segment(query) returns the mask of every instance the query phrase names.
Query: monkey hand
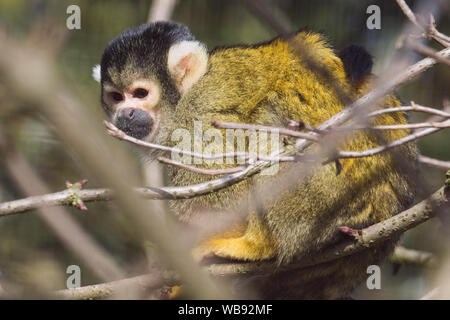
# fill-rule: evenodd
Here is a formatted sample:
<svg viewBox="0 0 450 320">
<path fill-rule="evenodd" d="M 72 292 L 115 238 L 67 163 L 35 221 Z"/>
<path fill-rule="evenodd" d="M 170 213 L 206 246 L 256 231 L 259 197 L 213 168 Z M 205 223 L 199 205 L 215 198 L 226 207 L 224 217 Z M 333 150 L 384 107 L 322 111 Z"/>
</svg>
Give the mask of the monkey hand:
<svg viewBox="0 0 450 320">
<path fill-rule="evenodd" d="M 230 232 L 219 236 L 215 236 L 204 241 L 199 245 L 193 249 L 193 256 L 196 261 L 203 262 L 208 259 L 218 257 L 218 258 L 247 261 L 256 261 L 270 259 L 275 256 L 275 247 L 271 239 L 266 232 L 257 231 L 250 228 L 243 232 Z"/>
</svg>

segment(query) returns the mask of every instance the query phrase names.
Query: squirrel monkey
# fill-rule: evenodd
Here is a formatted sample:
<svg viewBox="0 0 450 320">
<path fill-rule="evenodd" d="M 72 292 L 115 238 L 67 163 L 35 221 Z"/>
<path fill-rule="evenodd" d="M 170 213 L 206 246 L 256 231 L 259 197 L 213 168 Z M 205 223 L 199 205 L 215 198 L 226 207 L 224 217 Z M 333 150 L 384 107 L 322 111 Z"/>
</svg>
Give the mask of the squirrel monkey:
<svg viewBox="0 0 450 320">
<path fill-rule="evenodd" d="M 328 79 L 309 68 L 307 64 L 284 39 L 278 37 L 266 43 L 217 48 L 210 51 L 193 37 L 184 25 L 168 22 L 156 22 L 125 31 L 107 45 L 99 67 L 94 68 L 94 73 L 101 84 L 101 103 L 108 116 L 119 129 L 136 138 L 165 145 L 174 145 L 172 132 L 177 129 L 184 129 L 193 134 L 195 121 L 201 121 L 204 132 L 212 128 L 212 120 L 260 124 L 286 127 L 291 119 L 317 126 L 346 107 Z M 391 217 L 412 203 L 415 191 L 412 173 L 416 169 L 417 147 L 412 143 L 372 157 L 340 160 L 341 170 L 337 175 L 336 163 L 328 163 L 315 169 L 275 201 L 268 204 L 260 215 L 250 211 L 246 222 L 230 228 L 223 233 L 210 236 L 193 251 L 197 258 L 215 257 L 246 261 L 275 260 L 284 265 L 295 259 L 307 259 L 348 236 L 339 231 L 340 225 L 360 229 Z M 264 298 L 345 298 L 357 284 L 367 277 L 367 266 L 381 262 L 395 245 L 395 239 L 368 250 L 330 262 L 304 269 L 279 272 L 244 280 Z M 370 90 L 373 78 L 371 74 L 372 58 L 361 46 L 349 46 L 336 56 L 323 35 L 308 31 L 299 31 L 291 36 L 303 44 L 340 85 L 347 96 L 354 100 Z M 182 221 L 187 222 L 205 212 L 221 212 L 225 209 L 232 210 L 237 201 L 254 186 L 272 181 L 275 177 L 257 175 L 251 178 L 214 193 L 190 199 L 173 201 L 171 205 Z M 408 135 L 408 130 L 396 130 L 376 132 L 365 130 L 355 134 L 340 147 L 346 150 L 366 150 Z M 210 177 L 176 167 L 169 167 L 169 177 L 172 185 L 183 186 L 207 181 Z M 407 124 L 405 112 L 383 114 L 370 120 L 373 125 Z M 393 94 L 384 98 L 377 108 L 398 107 L 402 102 Z M 198 167 L 213 168 L 228 166 L 202 163 Z M 154 158 L 157 152 L 146 150 L 146 156 Z M 281 172 L 292 164 L 280 164 Z"/>
</svg>

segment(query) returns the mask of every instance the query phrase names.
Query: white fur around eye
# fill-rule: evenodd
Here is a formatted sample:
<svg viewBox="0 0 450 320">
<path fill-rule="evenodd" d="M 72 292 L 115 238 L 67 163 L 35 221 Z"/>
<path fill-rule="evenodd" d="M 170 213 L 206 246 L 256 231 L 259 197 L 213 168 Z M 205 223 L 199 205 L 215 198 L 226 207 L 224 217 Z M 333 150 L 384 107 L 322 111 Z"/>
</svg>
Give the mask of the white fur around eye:
<svg viewBox="0 0 450 320">
<path fill-rule="evenodd" d="M 208 55 L 205 45 L 196 41 L 183 41 L 173 45 L 169 50 L 168 57 L 168 68 L 181 94 L 183 94 L 197 82 L 207 71 Z"/>
<path fill-rule="evenodd" d="M 94 79 L 96 81 L 100 83 L 101 81 L 101 66 L 99 65 L 97 65 L 92 68 L 92 76 Z"/>
</svg>

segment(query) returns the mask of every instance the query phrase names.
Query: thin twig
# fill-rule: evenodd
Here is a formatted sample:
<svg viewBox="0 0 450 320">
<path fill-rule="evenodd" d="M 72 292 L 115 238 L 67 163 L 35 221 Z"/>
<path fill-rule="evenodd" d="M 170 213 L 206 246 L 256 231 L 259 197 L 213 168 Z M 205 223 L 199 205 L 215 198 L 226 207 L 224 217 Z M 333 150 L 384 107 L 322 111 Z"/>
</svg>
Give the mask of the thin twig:
<svg viewBox="0 0 450 320">
<path fill-rule="evenodd" d="M 249 154 L 245 152 L 236 152 L 215 154 L 211 155 L 200 153 L 193 152 L 171 147 L 153 143 L 134 138 L 128 135 L 119 129 L 113 124 L 107 121 L 104 121 L 108 133 L 112 136 L 118 139 L 129 142 L 142 147 L 163 151 L 170 152 L 176 154 L 180 154 L 206 160 L 212 160 L 228 158 L 235 157 L 248 158 Z"/>
<path fill-rule="evenodd" d="M 149 11 L 148 18 L 148 22 L 165 21 L 170 20 L 170 18 L 174 9 L 176 4 L 176 0 L 153 0 Z"/>
<path fill-rule="evenodd" d="M 410 21 L 418 28 L 422 31 L 425 31 L 422 25 L 419 24 L 414 13 L 413 12 L 409 7 L 404 0 L 397 0 L 397 4 L 399 5 L 401 9 Z"/>
<path fill-rule="evenodd" d="M 449 66 L 450 66 L 450 60 L 442 57 L 438 55 L 436 51 L 422 44 L 409 40 L 406 41 L 406 46 L 412 49 L 418 53 L 427 56 L 431 57 L 439 62 L 443 63 Z"/>
<path fill-rule="evenodd" d="M 393 141 L 387 144 L 381 146 L 366 150 L 362 151 L 336 151 L 336 158 L 340 159 L 349 158 L 360 158 L 372 156 L 407 143 L 411 142 L 420 138 L 434 133 L 444 128 L 428 128 L 411 134 L 399 139 Z"/>
<path fill-rule="evenodd" d="M 240 172 L 245 169 L 246 166 L 240 166 L 231 168 L 219 169 L 209 169 L 199 168 L 166 158 L 162 157 L 158 157 L 157 159 L 159 162 L 174 166 L 179 167 L 186 170 L 205 175 L 219 175 L 235 173 Z"/>
<path fill-rule="evenodd" d="M 404 0 L 397 0 L 397 4 L 399 5 L 401 9 L 410 21 L 423 33 L 422 37 L 427 38 L 432 38 L 443 46 L 448 48 L 450 45 L 450 41 L 448 37 L 436 30 L 435 24 L 435 20 L 432 14 L 430 14 L 430 23 L 428 28 L 421 25 L 417 20 L 416 16 L 413 11 L 412 11 Z"/>
<path fill-rule="evenodd" d="M 382 131 L 391 130 L 400 130 L 419 129 L 434 128 L 438 128 L 442 129 L 450 127 L 450 120 L 440 122 L 434 121 L 430 121 L 417 123 L 413 123 L 392 125 L 381 125 L 373 126 L 369 123 L 361 125 L 356 125 L 350 124 L 346 126 L 338 127 L 328 131 L 328 133 L 333 132 L 331 131 L 338 132 L 342 132 L 356 130 L 378 130 Z"/>
<path fill-rule="evenodd" d="M 179 283 L 179 277 L 176 273 L 164 271 L 166 272 L 156 272 L 144 275 L 123 279 L 116 281 L 87 286 L 71 289 L 60 290 L 54 293 L 57 298 L 82 300 L 103 299 L 130 288 L 139 290 L 141 294 L 146 294 L 165 285 L 169 285 Z"/>
<path fill-rule="evenodd" d="M 434 16 L 431 13 L 430 15 L 430 19 L 429 30 L 428 30 L 430 35 L 440 43 L 444 46 L 450 47 L 450 37 L 440 32 L 436 29 L 436 24 Z"/>
<path fill-rule="evenodd" d="M 450 113 L 433 108 L 414 104 L 414 105 L 409 106 L 405 106 L 395 107 L 377 110 L 368 114 L 367 117 L 372 117 L 377 116 L 383 114 L 397 112 L 405 112 L 414 111 L 427 113 L 435 115 L 446 118 L 450 118 Z"/>
<path fill-rule="evenodd" d="M 280 127 L 265 126 L 263 125 L 250 124 L 231 122 L 216 121 L 211 122 L 214 127 L 222 129 L 241 129 L 255 131 L 261 131 L 273 133 L 277 133 L 281 135 L 290 136 L 305 139 L 316 142 L 320 139 L 316 137 L 312 137 L 306 133 L 296 131 Z"/>
<path fill-rule="evenodd" d="M 444 169 L 450 169 L 450 161 L 445 161 L 432 158 L 423 155 L 419 155 L 419 161 L 422 163 L 428 164 L 429 165 L 438 167 Z"/>
<path fill-rule="evenodd" d="M 406 124 L 392 125 L 365 126 L 358 127 L 354 127 L 350 126 L 347 128 L 337 128 L 337 130 L 349 130 L 347 129 L 356 130 L 360 129 L 381 130 L 398 130 L 413 129 L 436 128 L 449 128 L 450 126 L 450 121 L 446 121 L 442 122 L 426 122 Z"/>
<path fill-rule="evenodd" d="M 153 143 L 134 138 L 128 135 L 116 127 L 111 122 L 105 121 L 104 122 L 107 128 L 107 132 L 112 136 L 116 138 L 145 148 L 159 150 L 176 154 L 180 154 L 200 159 L 207 160 L 212 160 L 232 158 L 240 158 L 246 160 L 250 159 L 253 161 L 259 160 L 262 161 L 276 161 L 276 162 L 293 161 L 289 158 L 285 158 L 282 156 L 275 157 L 272 155 L 265 155 L 261 153 L 236 152 L 218 153 L 213 155 L 194 152 L 189 151 L 176 148 Z"/>
<path fill-rule="evenodd" d="M 422 266 L 430 268 L 434 268 L 437 263 L 435 258 L 432 253 L 416 250 L 408 249 L 402 246 L 397 246 L 394 251 L 390 258 L 390 262 L 396 264 L 406 264 L 413 265 Z"/>
<path fill-rule="evenodd" d="M 0 203 L 0 217 L 21 213 L 40 208 L 55 206 L 61 206 L 72 205 L 72 199 L 74 195 L 86 203 L 96 201 L 106 201 L 117 198 L 115 194 L 111 189 L 86 189 L 82 190 L 66 190 L 54 193 L 51 193 L 39 196 L 34 196 L 23 199 L 15 200 L 8 202 Z M 154 200 L 168 200 L 187 199 L 211 193 L 227 187 L 243 180 L 258 172 L 258 166 L 249 166 L 241 171 L 199 184 L 180 187 L 167 187 L 155 188 L 151 187 L 145 188 L 135 188 L 136 193 L 145 199 Z"/>
</svg>

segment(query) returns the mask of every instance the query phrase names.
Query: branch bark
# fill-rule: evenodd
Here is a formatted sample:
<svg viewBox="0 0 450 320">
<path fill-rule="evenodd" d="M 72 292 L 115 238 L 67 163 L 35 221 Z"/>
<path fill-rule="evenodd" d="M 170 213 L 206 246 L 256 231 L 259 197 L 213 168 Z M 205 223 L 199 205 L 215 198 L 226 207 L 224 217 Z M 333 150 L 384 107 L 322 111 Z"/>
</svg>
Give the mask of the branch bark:
<svg viewBox="0 0 450 320">
<path fill-rule="evenodd" d="M 108 298 L 118 292 L 122 292 L 128 289 L 138 289 L 141 296 L 142 295 L 147 294 L 153 290 L 157 289 L 165 285 L 170 285 L 179 283 L 180 279 L 177 273 L 165 271 L 163 273 L 159 272 L 152 273 L 129 278 L 127 278 L 116 281 L 86 286 L 78 288 L 61 290 L 55 293 L 56 298 L 66 299 L 87 300 Z"/>
<path fill-rule="evenodd" d="M 23 199 L 6 202 L 0 204 L 0 217 L 15 214 L 22 213 L 31 210 L 50 206 L 71 205 L 74 197 L 76 197 L 84 202 L 103 201 L 110 200 L 117 197 L 111 189 L 87 189 L 85 190 L 66 190 L 40 196 L 34 196 Z M 211 193 L 227 187 L 233 184 L 243 180 L 259 172 L 259 167 L 248 166 L 241 171 L 203 183 L 182 187 L 169 187 L 155 188 L 151 187 L 145 188 L 135 188 L 135 193 L 148 200 L 168 200 L 187 199 Z"/>
<path fill-rule="evenodd" d="M 450 169 L 450 161 L 445 161 L 431 158 L 423 155 L 419 155 L 419 160 L 422 164 L 423 163 L 437 167 L 444 169 Z"/>
</svg>

